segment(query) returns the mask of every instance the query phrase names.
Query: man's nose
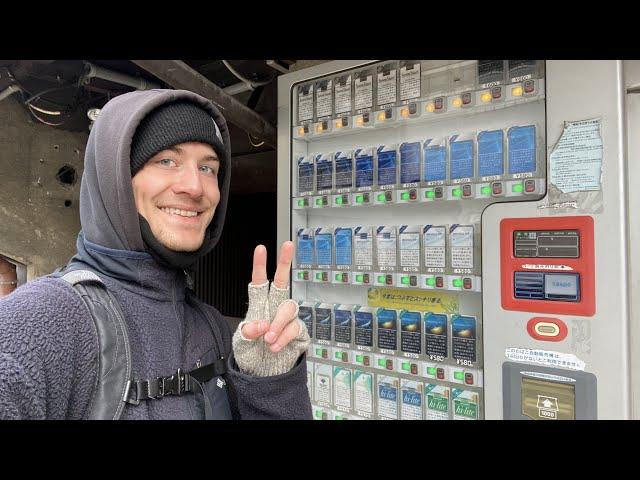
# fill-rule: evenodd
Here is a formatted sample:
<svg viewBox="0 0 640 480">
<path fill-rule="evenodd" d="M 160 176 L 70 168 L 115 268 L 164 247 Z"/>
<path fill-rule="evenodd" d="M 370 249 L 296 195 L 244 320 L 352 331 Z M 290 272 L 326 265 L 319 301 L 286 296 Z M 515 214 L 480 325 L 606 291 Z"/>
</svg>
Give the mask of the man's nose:
<svg viewBox="0 0 640 480">
<path fill-rule="evenodd" d="M 185 193 L 192 197 L 197 198 L 202 197 L 204 190 L 201 175 L 197 166 L 189 166 L 187 167 L 183 168 L 173 185 L 173 190 L 175 194 Z"/>
</svg>

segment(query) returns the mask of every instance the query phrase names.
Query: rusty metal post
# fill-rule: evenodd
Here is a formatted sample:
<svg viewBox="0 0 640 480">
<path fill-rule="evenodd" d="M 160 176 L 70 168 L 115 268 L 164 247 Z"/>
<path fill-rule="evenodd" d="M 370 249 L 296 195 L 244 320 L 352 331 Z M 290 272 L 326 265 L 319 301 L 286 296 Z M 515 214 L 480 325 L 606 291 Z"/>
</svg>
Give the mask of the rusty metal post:
<svg viewBox="0 0 640 480">
<path fill-rule="evenodd" d="M 0 257 L 0 298 L 8 295 L 12 292 L 17 288 L 17 278 L 16 269 L 15 265 Z"/>
</svg>

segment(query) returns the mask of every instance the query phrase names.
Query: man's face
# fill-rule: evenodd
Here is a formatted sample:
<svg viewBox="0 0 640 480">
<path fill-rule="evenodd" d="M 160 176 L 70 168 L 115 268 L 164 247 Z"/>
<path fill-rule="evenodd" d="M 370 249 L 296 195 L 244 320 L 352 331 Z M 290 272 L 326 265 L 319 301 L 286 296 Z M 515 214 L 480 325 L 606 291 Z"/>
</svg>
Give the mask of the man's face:
<svg viewBox="0 0 640 480">
<path fill-rule="evenodd" d="M 189 142 L 176 145 L 151 157 L 132 179 L 134 197 L 137 210 L 147 221 L 155 238 L 163 245 L 172 251 L 196 251 L 203 243 L 205 232 L 213 217 L 220 198 L 218 183 L 218 175 L 220 163 L 214 150 L 210 145 L 197 142 Z"/>
</svg>

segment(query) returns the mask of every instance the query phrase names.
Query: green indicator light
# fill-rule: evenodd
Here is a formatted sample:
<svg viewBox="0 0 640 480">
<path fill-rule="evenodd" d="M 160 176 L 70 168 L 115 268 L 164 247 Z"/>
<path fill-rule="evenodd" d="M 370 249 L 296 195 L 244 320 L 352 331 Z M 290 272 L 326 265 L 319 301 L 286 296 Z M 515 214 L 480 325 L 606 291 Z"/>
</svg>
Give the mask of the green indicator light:
<svg viewBox="0 0 640 480">
<path fill-rule="evenodd" d="M 336 274 L 335 279 L 337 281 L 341 281 L 342 277 L 342 274 Z"/>
<path fill-rule="evenodd" d="M 522 193 L 524 189 L 523 185 L 520 183 L 518 184 L 514 184 L 512 187 L 512 191 L 516 193 Z"/>
<path fill-rule="evenodd" d="M 382 359 L 378 359 L 378 366 L 384 366 L 382 367 L 386 366 L 386 360 L 381 358 Z"/>
<path fill-rule="evenodd" d="M 298 206 L 304 206 L 305 203 L 303 199 L 299 199 L 301 200 L 298 200 Z"/>
<path fill-rule="evenodd" d="M 359 363 L 363 363 L 364 361 L 364 355 L 357 355 L 356 357 L 356 361 Z"/>
<path fill-rule="evenodd" d="M 379 276 L 378 277 L 378 282 L 381 283 L 385 283 L 385 276 L 383 275 Z"/>
<path fill-rule="evenodd" d="M 322 411 L 318 410 L 317 409 L 315 417 L 321 419 L 322 417 Z"/>
<path fill-rule="evenodd" d="M 322 354 L 322 349 L 320 348 L 316 348 L 315 353 L 316 351 L 316 355 L 321 356 Z"/>
<path fill-rule="evenodd" d="M 436 367 L 428 367 L 427 370 L 427 374 L 430 375 L 435 376 L 437 374 L 437 370 Z"/>
<path fill-rule="evenodd" d="M 434 286 L 436 283 L 435 277 L 431 277 L 426 279 L 426 284 L 430 286 Z"/>
<path fill-rule="evenodd" d="M 454 279 L 453 282 L 453 286 L 456 287 L 461 287 L 463 283 L 462 280 L 458 279 Z"/>
<path fill-rule="evenodd" d="M 316 273 L 316 278 L 317 280 L 321 280 L 322 278 L 322 273 Z"/>
<path fill-rule="evenodd" d="M 364 196 L 362 195 L 357 195 L 356 198 L 356 203 L 363 203 L 364 200 Z"/>
<path fill-rule="evenodd" d="M 357 282 L 363 282 L 364 276 L 365 275 L 356 275 L 356 278 Z"/>
<path fill-rule="evenodd" d="M 454 378 L 457 380 L 463 381 L 464 379 L 464 372 L 462 371 L 458 371 L 454 372 Z"/>
<path fill-rule="evenodd" d="M 425 193 L 426 197 L 429 198 L 435 198 L 435 191 L 431 190 L 427 190 Z"/>
<path fill-rule="evenodd" d="M 342 352 L 336 352 L 335 355 L 336 358 L 341 359 L 342 359 Z"/>
<path fill-rule="evenodd" d="M 411 282 L 409 282 L 409 277 L 402 277 L 401 279 L 401 283 L 407 285 Z"/>
<path fill-rule="evenodd" d="M 403 192 L 401 195 L 401 199 L 404 200 L 409 200 L 410 198 L 410 196 L 408 192 Z"/>
<path fill-rule="evenodd" d="M 342 416 L 337 415 L 336 417 L 335 415 L 335 419 L 338 420 L 344 420 L 344 417 Z"/>
<path fill-rule="evenodd" d="M 410 371 L 410 363 L 408 362 L 403 362 L 402 365 L 402 370 Z"/>
<path fill-rule="evenodd" d="M 491 187 L 487 186 L 483 187 L 482 187 L 481 191 L 483 195 L 487 196 L 491 195 L 492 192 Z"/>
<path fill-rule="evenodd" d="M 343 198 L 341 196 L 336 198 L 336 203 L 340 205 L 343 203 Z"/>
<path fill-rule="evenodd" d="M 318 205 L 322 205 L 322 200 L 321 198 L 317 198 L 315 202 L 317 206 Z"/>
<path fill-rule="evenodd" d="M 377 200 L 380 201 L 385 201 L 385 194 L 383 193 L 377 195 Z"/>
<path fill-rule="evenodd" d="M 462 194 L 462 189 L 458 188 L 455 188 L 452 192 L 453 196 L 456 197 L 460 197 Z"/>
<path fill-rule="evenodd" d="M 303 279 L 304 277 L 304 272 L 298 272 L 297 276 L 298 276 L 299 279 Z"/>
</svg>

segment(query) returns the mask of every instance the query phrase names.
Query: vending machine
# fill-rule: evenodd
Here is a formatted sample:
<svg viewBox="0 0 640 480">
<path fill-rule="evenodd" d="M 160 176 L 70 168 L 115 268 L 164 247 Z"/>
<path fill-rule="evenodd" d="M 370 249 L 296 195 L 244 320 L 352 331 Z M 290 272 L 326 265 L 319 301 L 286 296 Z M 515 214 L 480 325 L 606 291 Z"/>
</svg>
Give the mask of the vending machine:
<svg viewBox="0 0 640 480">
<path fill-rule="evenodd" d="M 315 419 L 461 420 L 492 419 L 622 419 L 639 417 L 638 336 L 637 272 L 632 263 L 639 260 L 640 222 L 633 216 L 634 180 L 640 181 L 640 168 L 630 160 L 639 151 L 628 131 L 638 124 L 640 73 L 639 62 L 510 60 L 388 60 L 380 61 L 334 61 L 279 77 L 278 107 L 278 241 L 293 240 L 296 248 L 290 294 L 299 304 L 299 317 L 309 329 L 308 386 Z"/>
</svg>

